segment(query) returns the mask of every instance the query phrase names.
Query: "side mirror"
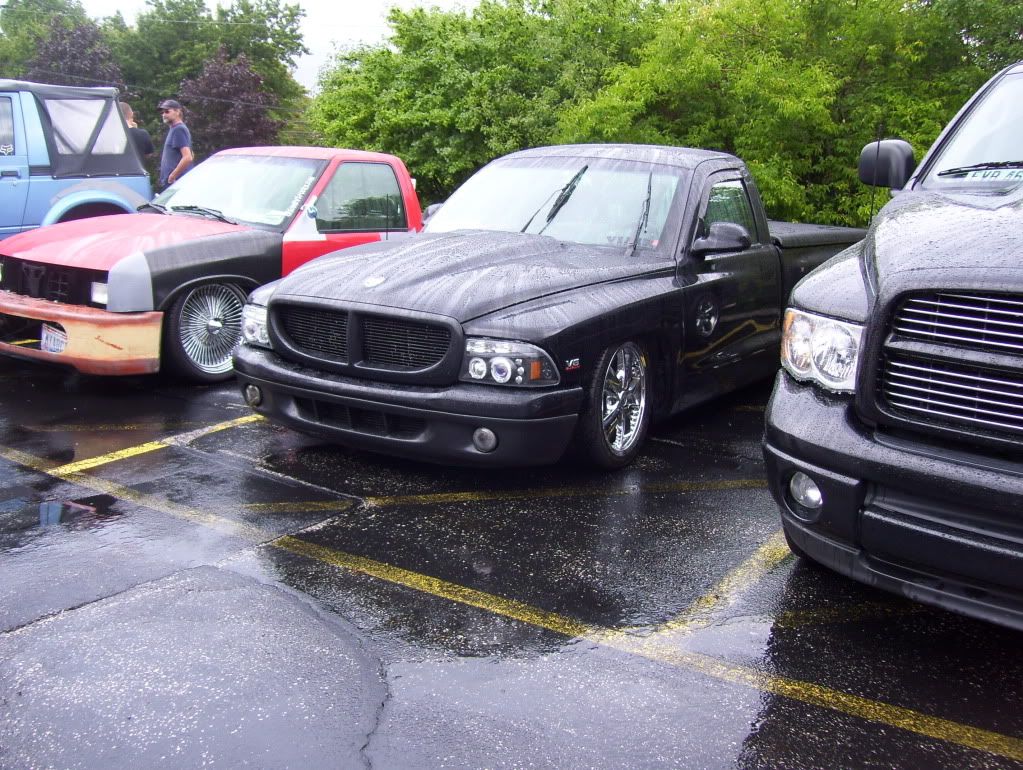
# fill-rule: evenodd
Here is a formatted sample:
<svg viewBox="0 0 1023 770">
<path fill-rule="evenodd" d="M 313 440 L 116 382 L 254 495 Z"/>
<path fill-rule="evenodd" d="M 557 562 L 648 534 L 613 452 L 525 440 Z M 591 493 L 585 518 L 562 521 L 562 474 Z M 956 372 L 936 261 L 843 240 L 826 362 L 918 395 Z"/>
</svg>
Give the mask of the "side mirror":
<svg viewBox="0 0 1023 770">
<path fill-rule="evenodd" d="M 441 203 L 434 203 L 427 206 L 423 212 L 422 220 L 424 224 L 444 205 L 442 201 Z"/>
<path fill-rule="evenodd" d="M 701 257 L 711 254 L 741 251 L 749 248 L 752 243 L 751 235 L 742 225 L 732 222 L 720 221 L 711 224 L 707 233 L 693 242 L 690 252 L 694 257 Z"/>
<path fill-rule="evenodd" d="M 902 189 L 911 176 L 916 166 L 913 148 L 909 143 L 898 139 L 887 139 L 870 143 L 863 148 L 859 158 L 858 173 L 860 181 L 868 185 L 898 189 Z"/>
</svg>

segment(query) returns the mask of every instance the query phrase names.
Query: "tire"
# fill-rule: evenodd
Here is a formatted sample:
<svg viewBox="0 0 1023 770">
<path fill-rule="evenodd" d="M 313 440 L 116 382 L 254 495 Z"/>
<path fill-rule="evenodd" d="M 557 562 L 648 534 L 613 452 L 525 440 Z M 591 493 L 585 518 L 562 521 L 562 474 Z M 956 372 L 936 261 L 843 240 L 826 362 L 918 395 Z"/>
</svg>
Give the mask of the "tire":
<svg viewBox="0 0 1023 770">
<path fill-rule="evenodd" d="M 233 284 L 210 283 L 181 292 L 165 317 L 163 363 L 173 372 L 192 381 L 204 383 L 212 383 L 227 380 L 233 375 L 232 353 L 241 339 L 242 310 L 246 297 L 245 291 Z"/>
<path fill-rule="evenodd" d="M 582 415 L 576 438 L 578 452 L 594 465 L 606 469 L 617 469 L 628 465 L 635 459 L 645 441 L 649 426 L 651 408 L 649 367 L 646 352 L 638 343 L 628 341 L 618 345 L 609 347 L 601 355 L 589 387 L 587 405 Z"/>
</svg>

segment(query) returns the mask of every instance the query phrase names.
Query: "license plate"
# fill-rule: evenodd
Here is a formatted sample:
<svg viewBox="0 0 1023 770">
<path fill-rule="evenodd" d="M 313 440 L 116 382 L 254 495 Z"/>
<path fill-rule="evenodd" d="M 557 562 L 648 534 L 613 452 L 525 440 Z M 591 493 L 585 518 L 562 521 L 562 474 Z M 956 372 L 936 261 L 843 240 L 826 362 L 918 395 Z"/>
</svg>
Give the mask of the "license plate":
<svg viewBox="0 0 1023 770">
<path fill-rule="evenodd" d="M 61 353 L 65 350 L 67 343 L 67 335 L 65 331 L 59 328 L 44 323 L 41 328 L 40 349 L 46 352 L 55 353 Z"/>
</svg>

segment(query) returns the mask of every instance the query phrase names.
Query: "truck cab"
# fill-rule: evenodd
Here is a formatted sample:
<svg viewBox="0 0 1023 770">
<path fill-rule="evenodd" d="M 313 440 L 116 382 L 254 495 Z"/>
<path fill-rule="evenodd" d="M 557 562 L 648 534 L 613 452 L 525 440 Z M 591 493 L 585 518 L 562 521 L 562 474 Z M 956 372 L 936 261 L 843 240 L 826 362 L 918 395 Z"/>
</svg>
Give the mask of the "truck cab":
<svg viewBox="0 0 1023 770">
<path fill-rule="evenodd" d="M 84 88 L 49 85 L 0 79 L 0 238 L 48 224 L 99 215 L 132 212 L 152 197 L 150 182 L 129 136 L 117 104 L 117 90 L 110 88 Z"/>
<path fill-rule="evenodd" d="M 1023 137 L 1023 61 L 999 72 L 972 97 L 943 131 L 917 167 L 910 145 L 894 139 L 865 146 L 858 171 L 863 182 L 893 189 L 893 198 L 874 219 L 865 240 L 814 271 L 794 288 L 786 314 L 780 371 L 768 409 L 764 451 L 772 490 L 780 506 L 783 527 L 794 552 L 855 579 L 954 611 L 1023 630 L 1023 263 Z"/>
</svg>

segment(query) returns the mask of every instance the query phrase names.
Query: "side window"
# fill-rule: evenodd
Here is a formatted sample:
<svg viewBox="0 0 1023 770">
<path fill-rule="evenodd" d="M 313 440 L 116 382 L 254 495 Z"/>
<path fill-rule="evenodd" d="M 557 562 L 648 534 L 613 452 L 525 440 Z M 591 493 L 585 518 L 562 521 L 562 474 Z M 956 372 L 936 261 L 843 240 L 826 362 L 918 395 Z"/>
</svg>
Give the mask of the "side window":
<svg viewBox="0 0 1023 770">
<path fill-rule="evenodd" d="M 715 183 L 711 188 L 704 220 L 705 228 L 716 222 L 729 222 L 739 224 L 746 228 L 754 242 L 758 239 L 754 215 L 745 187 L 739 179 Z"/>
<path fill-rule="evenodd" d="M 387 164 L 376 163 L 346 162 L 339 166 L 333 177 L 318 198 L 316 223 L 318 232 L 340 232 L 402 230 L 407 229 L 407 222 L 402 195 L 393 169 Z"/>
<path fill-rule="evenodd" d="M 15 154 L 15 141 L 12 103 L 10 97 L 0 97 L 0 156 L 10 156 Z"/>
</svg>

